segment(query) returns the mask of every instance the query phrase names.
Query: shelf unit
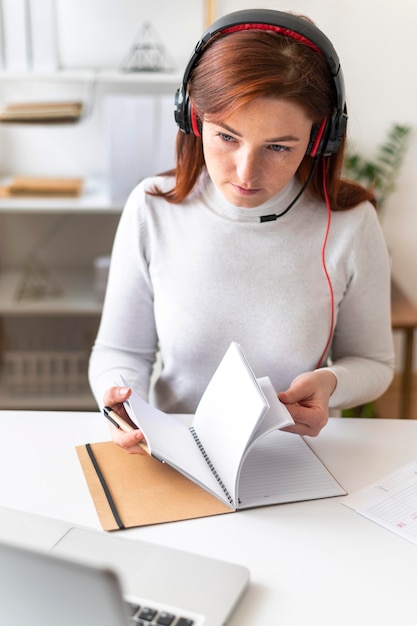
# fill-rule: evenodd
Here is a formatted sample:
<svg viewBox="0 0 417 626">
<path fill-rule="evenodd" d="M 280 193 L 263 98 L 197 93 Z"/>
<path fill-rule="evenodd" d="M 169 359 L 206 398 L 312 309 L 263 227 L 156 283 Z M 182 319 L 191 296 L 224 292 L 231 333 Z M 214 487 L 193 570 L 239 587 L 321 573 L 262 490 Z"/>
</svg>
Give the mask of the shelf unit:
<svg viewBox="0 0 417 626">
<path fill-rule="evenodd" d="M 79 199 L 1 199 L 0 206 L 0 238 L 2 242 L 0 278 L 0 306 L 2 357 L 2 366 L 0 370 L 0 406 L 5 409 L 43 409 L 94 410 L 96 406 L 88 386 L 87 375 L 88 354 L 98 326 L 102 304 L 101 295 L 95 290 L 93 258 L 110 252 L 113 235 L 122 209 L 110 200 L 105 188 L 92 181 L 86 185 L 86 191 Z M 33 248 L 33 241 L 44 240 L 43 234 L 62 221 L 63 227 L 52 230 L 52 235 L 39 252 L 39 259 L 56 239 L 56 247 L 65 258 L 64 266 L 60 267 L 59 253 L 55 248 L 40 268 L 47 271 L 42 295 L 25 294 L 27 283 L 38 283 L 36 257 L 25 253 Z M 13 249 L 19 233 L 23 241 L 22 254 L 13 257 Z M 95 245 L 91 238 L 95 232 L 102 233 Z M 71 267 L 71 249 L 77 262 Z M 64 243 L 70 239 L 66 255 Z M 12 233 L 11 241 L 7 241 L 7 232 Z"/>
<path fill-rule="evenodd" d="M 112 201 L 106 176 L 99 156 L 103 119 L 101 104 L 106 94 L 174 95 L 182 77 L 176 74 L 155 72 L 133 73 L 102 69 L 98 70 L 65 70 L 52 74 L 18 74 L 0 73 L 0 102 L 17 100 L 40 101 L 50 92 L 53 98 L 67 99 L 77 92 L 86 103 L 87 123 L 66 125 L 65 134 L 79 143 L 97 144 L 97 167 L 94 162 L 88 171 L 79 172 L 84 180 L 83 193 L 77 198 L 0 198 L 0 407 L 4 409 L 93 410 L 97 408 L 88 386 L 87 375 L 88 356 L 97 330 L 101 312 L 102 300 L 95 290 L 94 275 L 94 259 L 109 254 L 123 203 Z M 0 124 L 0 138 L 6 134 L 8 147 L 13 146 L 14 137 L 27 133 L 28 124 Z M 38 141 L 42 143 L 42 137 L 61 130 L 58 126 L 36 124 Z M 28 296 L 26 287 L 33 279 L 42 293 Z M 5 184 L 13 174 L 3 164 L 0 185 Z M 37 262 L 42 262 L 41 269 L 46 271 L 43 284 L 38 285 Z M 44 176 L 49 176 L 47 162 Z"/>
</svg>

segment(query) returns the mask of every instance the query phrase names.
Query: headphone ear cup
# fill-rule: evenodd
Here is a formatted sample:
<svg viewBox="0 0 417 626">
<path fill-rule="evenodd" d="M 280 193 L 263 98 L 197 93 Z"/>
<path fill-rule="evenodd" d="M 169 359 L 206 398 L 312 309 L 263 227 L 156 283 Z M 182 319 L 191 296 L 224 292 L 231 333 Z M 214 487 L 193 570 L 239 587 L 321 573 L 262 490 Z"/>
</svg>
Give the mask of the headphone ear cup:
<svg viewBox="0 0 417 626">
<path fill-rule="evenodd" d="M 189 99 L 182 86 L 177 91 L 175 96 L 174 111 L 174 117 L 177 124 L 180 130 L 188 135 L 191 131 L 190 114 L 190 104 Z"/>
<path fill-rule="evenodd" d="M 347 114 L 345 110 L 341 115 L 337 113 L 329 119 L 327 118 L 320 123 L 313 126 L 306 154 L 314 158 L 318 156 L 328 157 L 338 152 L 339 149 L 346 132 L 347 120 Z"/>
<path fill-rule="evenodd" d="M 196 113 L 187 94 L 181 88 L 177 90 L 175 97 L 174 113 L 175 120 L 181 131 L 187 134 L 193 134 L 197 137 L 201 137 L 201 122 Z"/>
<path fill-rule="evenodd" d="M 328 156 L 337 152 L 339 149 L 346 134 L 347 122 L 348 118 L 346 110 L 346 106 L 342 112 L 336 112 L 332 118 L 330 130 L 327 139 L 325 148 L 325 152 L 324 156 Z"/>
</svg>

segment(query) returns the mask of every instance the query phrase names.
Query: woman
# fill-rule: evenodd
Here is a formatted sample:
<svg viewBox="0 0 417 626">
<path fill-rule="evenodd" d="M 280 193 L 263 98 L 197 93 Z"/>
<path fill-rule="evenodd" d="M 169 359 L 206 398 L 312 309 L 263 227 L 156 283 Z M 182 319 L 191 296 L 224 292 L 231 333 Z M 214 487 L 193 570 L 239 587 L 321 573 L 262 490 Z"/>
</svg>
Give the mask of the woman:
<svg viewBox="0 0 417 626">
<path fill-rule="evenodd" d="M 329 410 L 359 405 L 380 396 L 392 380 L 394 359 L 390 321 L 389 266 L 386 249 L 370 191 L 341 178 L 347 120 L 342 75 L 338 58 L 329 40 L 310 21 L 280 11 L 239 11 L 219 20 L 204 34 L 185 71 L 183 84 L 177 93 L 175 118 L 179 126 L 175 172 L 141 182 L 132 192 L 125 206 L 115 240 L 107 292 L 99 332 L 91 355 L 89 380 L 99 405 L 106 404 L 126 418 L 123 403 L 133 387 L 147 399 L 151 375 L 158 350 L 163 368 L 153 390 L 152 401 L 163 411 L 177 413 L 192 413 L 231 340 L 240 343 L 257 377 L 269 375 L 281 401 L 286 404 L 296 424 L 287 430 L 304 435 L 316 436 L 328 421 Z M 113 440 L 129 452 L 139 452 L 140 431 L 128 433 L 112 428 Z M 121 373 L 130 387 L 114 386 Z"/>
</svg>

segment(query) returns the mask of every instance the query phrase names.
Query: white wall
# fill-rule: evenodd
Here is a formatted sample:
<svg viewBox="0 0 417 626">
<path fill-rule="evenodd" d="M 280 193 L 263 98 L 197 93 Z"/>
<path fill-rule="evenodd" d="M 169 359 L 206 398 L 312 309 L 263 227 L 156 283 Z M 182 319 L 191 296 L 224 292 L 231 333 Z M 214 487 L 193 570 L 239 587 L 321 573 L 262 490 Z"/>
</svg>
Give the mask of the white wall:
<svg viewBox="0 0 417 626">
<path fill-rule="evenodd" d="M 365 154 L 371 155 L 393 121 L 411 125 L 417 130 L 417 82 L 414 69 L 417 14 L 417 3 L 413 0 L 281 0 L 260 2 L 245 0 L 216 0 L 216 14 L 221 15 L 233 10 L 258 7 L 288 10 L 308 15 L 327 33 L 339 54 L 344 71 L 350 119 L 349 136 L 355 147 Z M 56 0 L 59 35 L 59 56 L 62 67 L 118 67 L 125 56 L 143 22 L 149 21 L 154 25 L 179 71 L 183 67 L 204 26 L 205 13 L 203 0 L 123 0 Z M 417 208 L 416 204 L 417 170 L 417 139 L 415 131 L 397 191 L 390 198 L 383 220 L 383 226 L 392 256 L 394 277 L 417 305 Z M 92 136 L 85 153 L 73 155 L 73 162 L 90 168 L 94 155 L 88 151 L 94 143 L 94 132 L 98 131 L 93 125 L 91 129 Z M 5 168 L 4 155 L 0 154 L 0 170 Z M 68 133 L 64 137 L 71 154 L 70 137 Z M 20 152 L 13 157 L 18 162 Z"/>
<path fill-rule="evenodd" d="M 204 26 L 204 5 L 202 1 L 187 0 L 102 0 L 55 0 L 59 33 L 59 48 L 61 64 L 65 67 L 119 67 L 144 22 L 151 22 L 179 69 L 183 66 L 191 52 L 194 40 Z"/>
</svg>

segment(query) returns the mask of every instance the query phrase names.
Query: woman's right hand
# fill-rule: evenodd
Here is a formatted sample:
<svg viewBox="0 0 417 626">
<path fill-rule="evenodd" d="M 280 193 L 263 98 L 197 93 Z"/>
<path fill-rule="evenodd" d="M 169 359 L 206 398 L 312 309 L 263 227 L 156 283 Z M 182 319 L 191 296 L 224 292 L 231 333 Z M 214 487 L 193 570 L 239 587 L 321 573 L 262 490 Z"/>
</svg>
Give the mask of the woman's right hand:
<svg viewBox="0 0 417 626">
<path fill-rule="evenodd" d="M 113 441 L 127 452 L 131 454 L 140 454 L 145 452 L 139 444 L 144 440 L 143 434 L 131 420 L 126 411 L 123 402 L 128 399 L 131 394 L 131 389 L 127 387 L 115 387 L 109 389 L 103 396 L 104 406 L 111 408 L 116 413 L 133 429 L 129 433 L 119 428 L 109 422 L 110 433 Z"/>
</svg>

